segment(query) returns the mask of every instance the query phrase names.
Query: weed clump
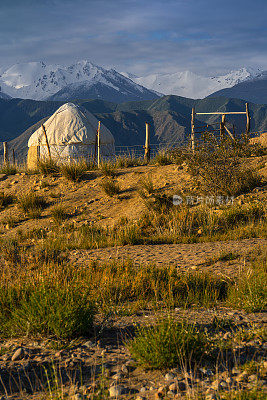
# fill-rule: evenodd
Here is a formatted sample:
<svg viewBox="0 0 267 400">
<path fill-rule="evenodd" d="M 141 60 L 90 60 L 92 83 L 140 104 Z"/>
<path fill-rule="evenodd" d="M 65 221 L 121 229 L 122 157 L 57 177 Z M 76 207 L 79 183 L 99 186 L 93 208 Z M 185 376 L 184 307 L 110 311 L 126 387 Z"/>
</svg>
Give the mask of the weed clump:
<svg viewBox="0 0 267 400">
<path fill-rule="evenodd" d="M 82 160 L 77 162 L 72 162 L 64 164 L 61 165 L 60 170 L 63 176 L 69 180 L 75 182 L 80 181 L 84 174 L 88 169 L 88 166 L 86 162 Z"/>
<path fill-rule="evenodd" d="M 106 162 L 101 163 L 100 168 L 100 170 L 104 176 L 108 176 L 114 178 L 116 175 L 116 167 L 113 162 L 108 161 Z"/>
<path fill-rule="evenodd" d="M 23 211 L 23 213 L 29 217 L 34 218 L 38 218 L 41 214 L 42 210 L 47 206 L 47 203 L 45 199 L 41 196 L 40 196 L 33 192 L 29 192 L 20 196 L 18 199 L 18 204 L 19 208 Z"/>
<path fill-rule="evenodd" d="M 195 325 L 184 323 L 186 322 L 176 322 L 169 318 L 161 321 L 155 326 L 138 328 L 136 337 L 128 343 L 128 347 L 132 355 L 144 366 L 153 369 L 157 369 L 170 368 L 178 365 L 183 366 L 189 362 L 199 361 L 204 355 L 207 348 L 207 339 L 205 335 L 199 331 Z"/>
<path fill-rule="evenodd" d="M 0 209 L 6 207 L 14 202 L 14 196 L 7 194 L 3 193 L 5 192 L 0 192 Z"/>
<path fill-rule="evenodd" d="M 51 335 L 65 339 L 83 335 L 88 335 L 92 333 L 94 309 L 86 293 L 81 293 L 81 288 L 68 286 L 58 286 L 51 284 L 40 284 L 35 287 L 29 287 L 25 286 L 19 290 L 14 288 L 10 289 L 6 287 L 1 287 L 1 309 L 0 314 L 5 314 L 3 319 L 7 322 L 2 321 L 2 326 L 0 330 L 3 334 L 28 335 L 34 335 L 38 334 L 45 335 Z"/>
<path fill-rule="evenodd" d="M 57 204 L 52 208 L 51 213 L 51 215 L 53 220 L 56 224 L 60 224 L 65 220 L 68 218 L 68 214 L 65 209 L 63 205 L 61 204 Z"/>
<path fill-rule="evenodd" d="M 3 163 L 5 164 L 0 165 L 0 174 L 13 175 L 14 175 L 18 172 L 18 168 L 17 165 L 8 163 Z"/>
<path fill-rule="evenodd" d="M 49 175 L 58 174 L 60 169 L 60 168 L 57 162 L 51 158 L 47 158 L 49 159 L 39 159 L 37 166 L 37 171 L 42 174 L 45 175 Z"/>
<path fill-rule="evenodd" d="M 101 184 L 100 184 L 104 192 L 110 197 L 111 197 L 119 193 L 120 191 L 120 187 L 118 183 L 113 180 L 115 179 L 109 178 L 102 180 Z"/>
</svg>

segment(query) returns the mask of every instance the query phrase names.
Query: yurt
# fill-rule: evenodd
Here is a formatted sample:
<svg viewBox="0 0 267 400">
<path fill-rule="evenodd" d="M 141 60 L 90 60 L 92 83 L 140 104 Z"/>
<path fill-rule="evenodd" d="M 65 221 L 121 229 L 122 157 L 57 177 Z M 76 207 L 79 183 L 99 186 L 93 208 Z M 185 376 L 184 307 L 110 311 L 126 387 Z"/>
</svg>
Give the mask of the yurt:
<svg viewBox="0 0 267 400">
<path fill-rule="evenodd" d="M 50 155 L 52 159 L 62 162 L 84 158 L 94 157 L 96 152 L 97 133 L 98 127 L 98 121 L 91 113 L 81 106 L 71 103 L 67 103 L 62 106 L 38 129 L 32 134 L 28 142 L 28 156 L 27 163 L 29 168 L 36 167 L 38 160 L 46 158 Z M 106 159 L 115 155 L 114 138 L 110 131 L 102 124 L 100 126 L 100 157 Z"/>
</svg>

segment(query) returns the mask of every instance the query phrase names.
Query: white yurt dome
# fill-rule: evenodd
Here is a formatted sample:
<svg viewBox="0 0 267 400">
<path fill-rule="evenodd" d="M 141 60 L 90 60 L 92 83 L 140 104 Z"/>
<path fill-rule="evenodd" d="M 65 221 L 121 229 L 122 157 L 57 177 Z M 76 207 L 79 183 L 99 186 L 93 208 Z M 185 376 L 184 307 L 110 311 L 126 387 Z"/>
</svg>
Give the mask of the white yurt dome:
<svg viewBox="0 0 267 400">
<path fill-rule="evenodd" d="M 28 144 L 29 149 L 28 154 L 28 167 L 36 165 L 37 161 L 48 156 L 48 151 L 47 140 L 49 145 L 51 156 L 54 160 L 65 161 L 83 158 L 89 158 L 95 155 L 95 151 L 97 138 L 98 120 L 88 111 L 84 107 L 71 103 L 67 103 L 62 106 L 38 129 L 33 133 L 29 139 Z M 100 130 L 100 155 L 105 158 L 115 156 L 114 138 L 110 131 L 101 123 Z"/>
</svg>

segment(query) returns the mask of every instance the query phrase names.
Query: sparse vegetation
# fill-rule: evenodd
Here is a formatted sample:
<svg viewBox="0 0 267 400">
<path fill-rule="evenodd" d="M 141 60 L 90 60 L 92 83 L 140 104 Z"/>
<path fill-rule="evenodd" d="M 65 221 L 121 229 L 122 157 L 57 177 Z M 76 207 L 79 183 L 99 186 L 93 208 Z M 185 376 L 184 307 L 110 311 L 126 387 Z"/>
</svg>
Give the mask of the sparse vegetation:
<svg viewBox="0 0 267 400">
<path fill-rule="evenodd" d="M 58 174 L 60 169 L 60 168 L 57 162 L 53 159 L 48 158 L 46 159 L 40 159 L 38 162 L 37 167 L 37 171 L 42 174 L 47 175 L 54 174 Z"/>
<path fill-rule="evenodd" d="M 107 162 L 102 162 L 100 166 L 100 170 L 104 176 L 108 176 L 114 178 L 116 175 L 116 168 L 115 164 L 110 161 L 105 161 Z"/>
<path fill-rule="evenodd" d="M 125 168 L 137 166 L 142 165 L 144 164 L 144 160 L 142 158 L 138 158 L 133 155 L 128 155 L 130 156 L 124 155 L 126 156 L 116 156 L 115 162 L 115 166 L 118 168 Z"/>
<path fill-rule="evenodd" d="M 81 160 L 79 161 L 75 161 L 60 165 L 60 170 L 63 176 L 69 180 L 76 182 L 77 182 L 82 179 L 82 178 L 86 171 L 88 171 L 88 165 L 85 160 Z"/>
<path fill-rule="evenodd" d="M 113 195 L 119 194 L 120 190 L 120 186 L 119 185 L 114 179 L 110 178 L 106 178 L 101 182 L 101 186 L 104 192 L 110 197 L 115 196 Z"/>
<path fill-rule="evenodd" d="M 151 162 L 161 166 L 167 165 L 172 163 L 173 161 L 173 160 L 171 156 L 171 152 L 170 152 L 167 150 L 160 150 L 155 156 Z"/>
<path fill-rule="evenodd" d="M 6 207 L 14 202 L 14 196 L 13 196 L 9 194 L 5 194 L 4 192 L 0 192 L 0 211 L 1 209 Z"/>
<path fill-rule="evenodd" d="M 23 211 L 24 214 L 31 218 L 38 218 L 41 214 L 42 210 L 47 206 L 47 203 L 45 199 L 34 192 L 31 191 L 27 193 L 18 197 L 18 204 L 19 208 Z"/>
<path fill-rule="evenodd" d="M 16 164 L 5 163 L 1 165 L 0 166 L 0 174 L 13 175 L 14 175 L 19 172 L 18 167 Z"/>
<path fill-rule="evenodd" d="M 54 206 L 51 211 L 51 215 L 53 220 L 56 224 L 60 224 L 65 220 L 68 218 L 68 214 L 65 209 L 62 203 L 59 203 Z"/>
</svg>

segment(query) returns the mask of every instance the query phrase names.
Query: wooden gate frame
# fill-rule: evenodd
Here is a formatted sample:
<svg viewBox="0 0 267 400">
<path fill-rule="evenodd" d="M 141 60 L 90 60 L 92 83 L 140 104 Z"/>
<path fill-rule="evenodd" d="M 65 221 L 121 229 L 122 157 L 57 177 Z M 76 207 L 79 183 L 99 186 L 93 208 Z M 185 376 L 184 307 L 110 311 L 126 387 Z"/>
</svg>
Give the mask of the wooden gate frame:
<svg viewBox="0 0 267 400">
<path fill-rule="evenodd" d="M 225 124 L 225 119 L 226 115 L 234 115 L 241 114 L 246 115 L 246 134 L 247 138 L 249 136 L 250 128 L 250 120 L 249 105 L 250 104 L 246 103 L 246 111 L 242 112 L 200 112 L 196 113 L 194 107 L 192 108 L 191 121 L 191 148 L 194 153 L 195 149 L 195 116 L 198 115 L 222 115 L 222 119 L 220 125 L 220 135 L 222 138 L 225 132 L 226 131 L 233 140 L 235 140 L 234 136 L 232 134 Z"/>
</svg>

